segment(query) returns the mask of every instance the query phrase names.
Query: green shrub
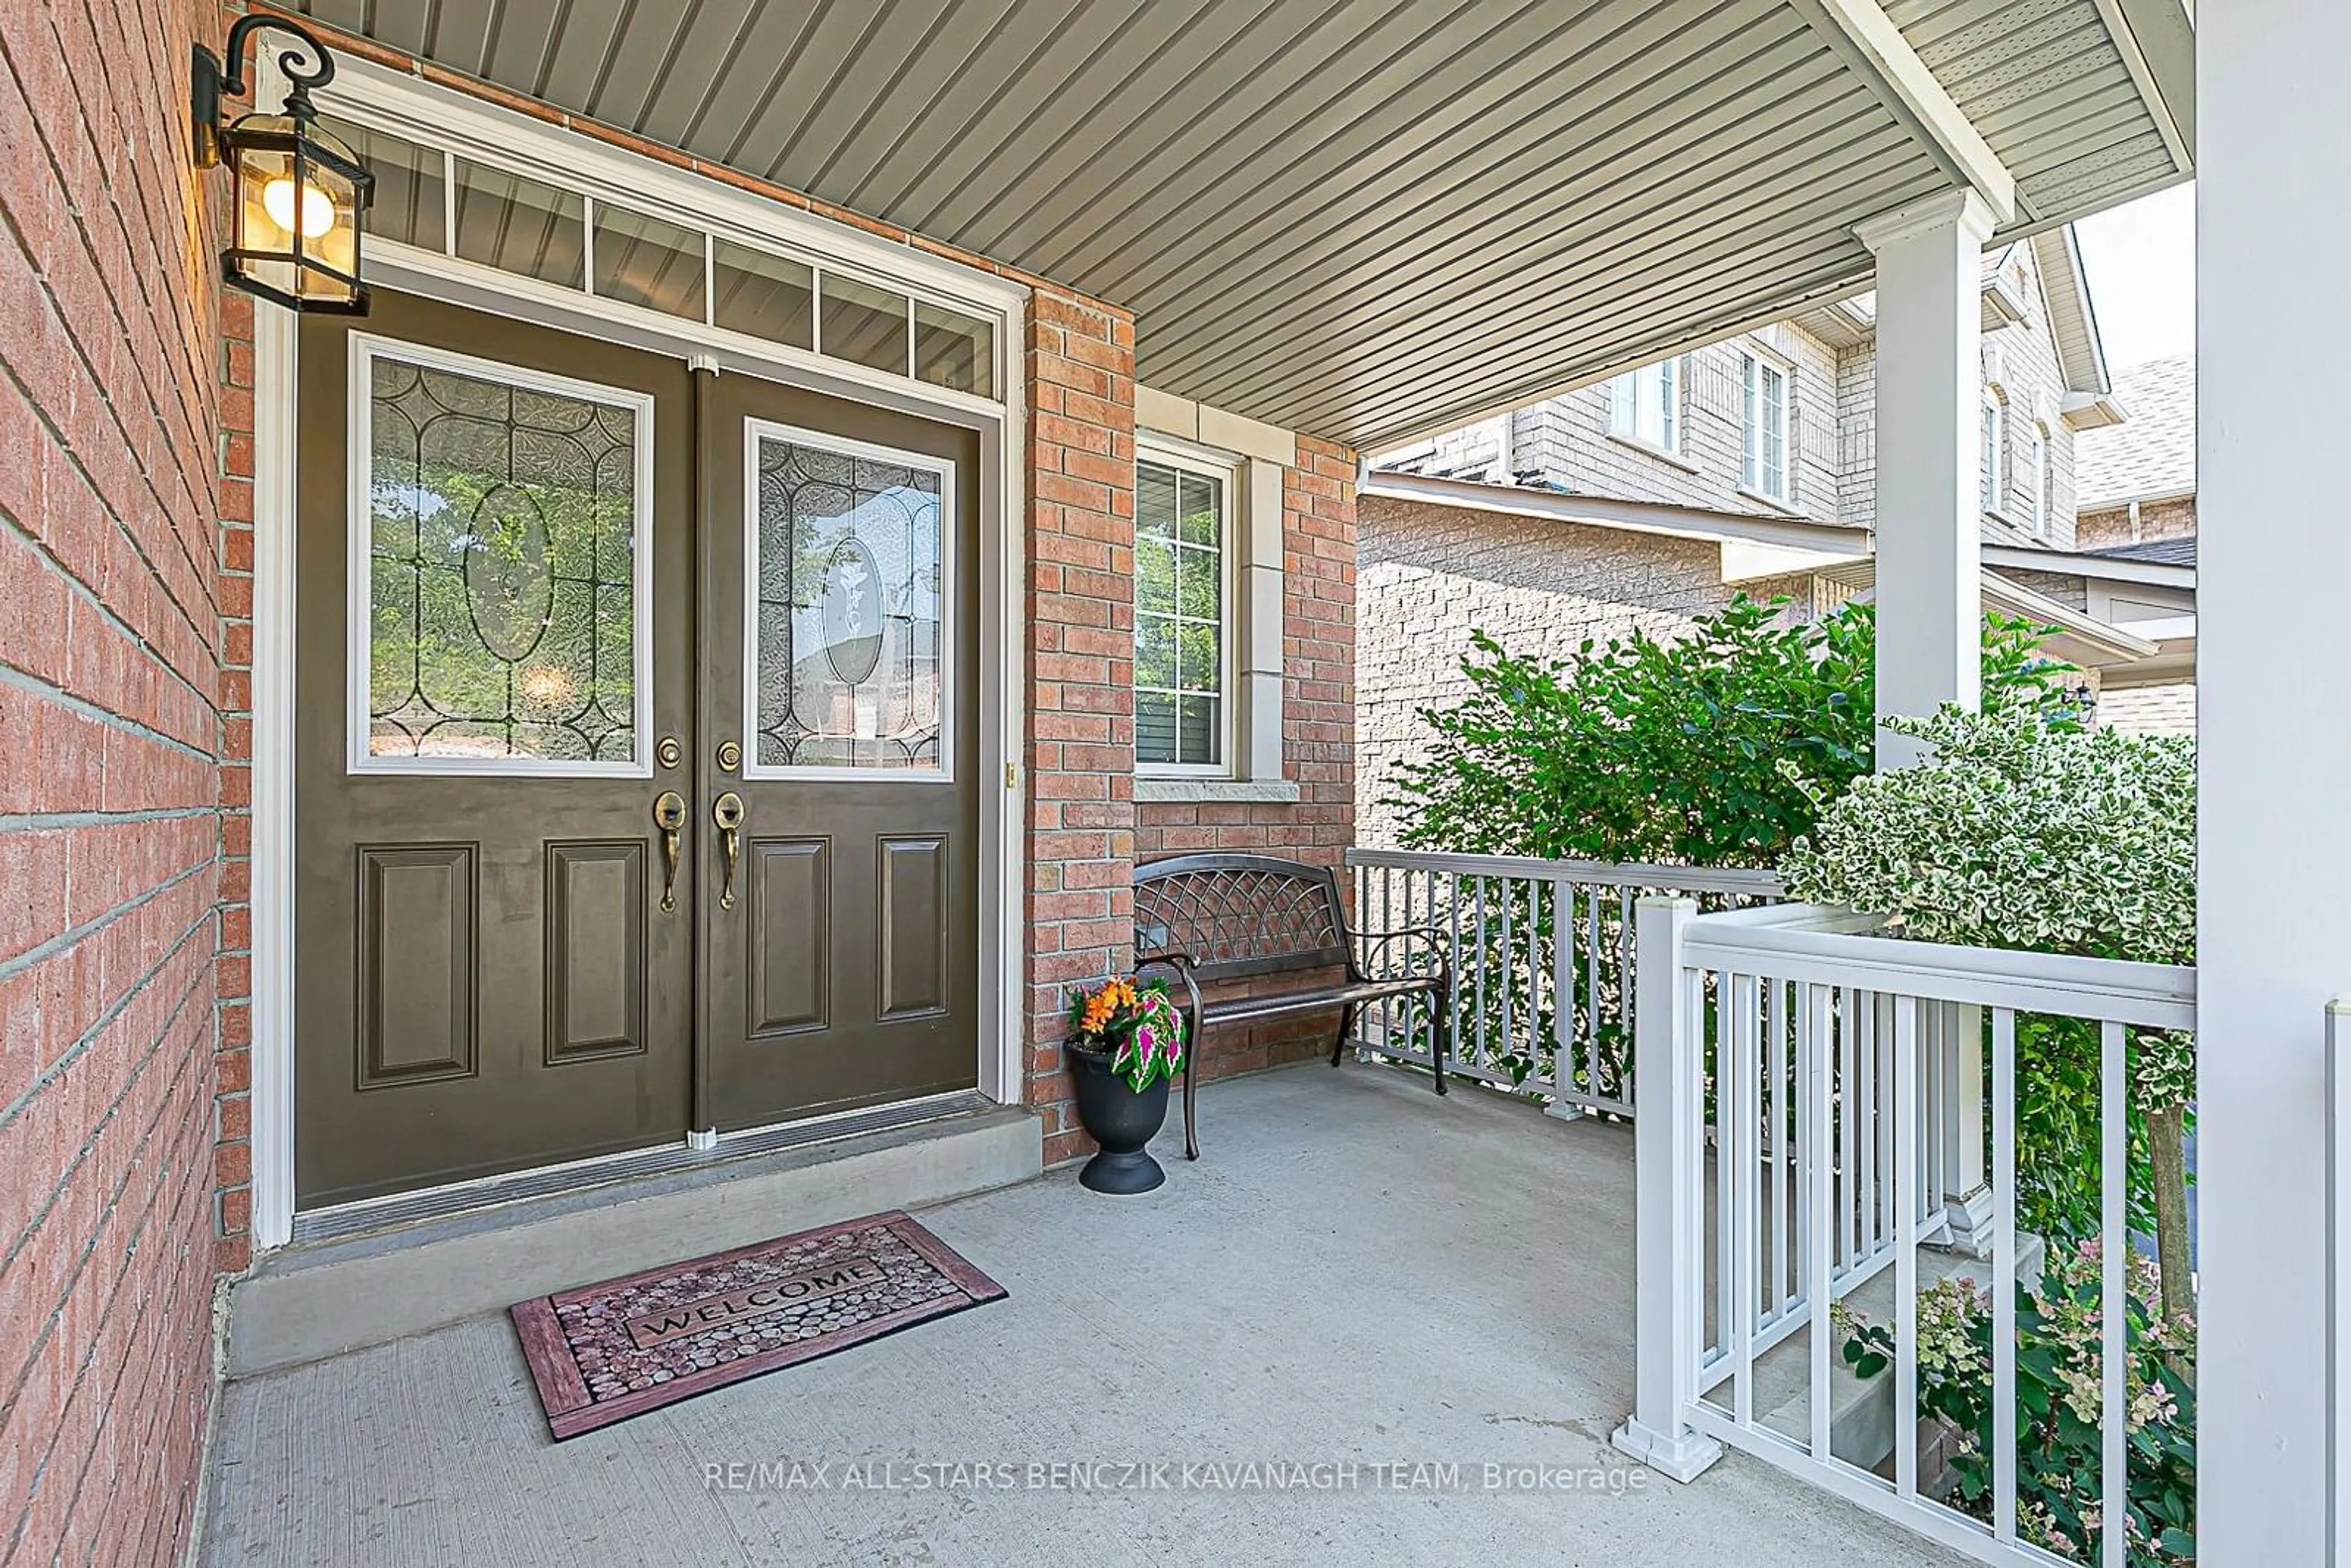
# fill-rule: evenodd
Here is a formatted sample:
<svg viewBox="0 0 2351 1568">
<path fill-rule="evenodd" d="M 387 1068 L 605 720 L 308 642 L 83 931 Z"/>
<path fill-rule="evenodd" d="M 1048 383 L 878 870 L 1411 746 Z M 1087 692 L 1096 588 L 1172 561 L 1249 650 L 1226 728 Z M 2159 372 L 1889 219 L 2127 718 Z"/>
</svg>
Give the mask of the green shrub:
<svg viewBox="0 0 2351 1568">
<path fill-rule="evenodd" d="M 1403 763 L 1392 780 L 1405 847 L 1543 857 L 1732 866 L 1771 866 L 1813 824 L 1821 804 L 1873 767 L 1874 620 L 1870 605 L 1853 601 L 1807 624 L 1780 624 L 1781 600 L 1762 604 L 1741 596 L 1671 643 L 1641 632 L 1599 643 L 1587 640 L 1571 660 L 1514 654 L 1480 632 L 1461 665 L 1473 689 L 1458 706 L 1422 710 L 1433 739 L 1425 759 Z M 1983 700 L 1988 709 L 2029 711 L 2044 723 L 2072 727 L 2076 717 L 2062 682 L 2070 667 L 2042 658 L 2030 623 L 1988 616 L 1984 633 Z"/>
</svg>

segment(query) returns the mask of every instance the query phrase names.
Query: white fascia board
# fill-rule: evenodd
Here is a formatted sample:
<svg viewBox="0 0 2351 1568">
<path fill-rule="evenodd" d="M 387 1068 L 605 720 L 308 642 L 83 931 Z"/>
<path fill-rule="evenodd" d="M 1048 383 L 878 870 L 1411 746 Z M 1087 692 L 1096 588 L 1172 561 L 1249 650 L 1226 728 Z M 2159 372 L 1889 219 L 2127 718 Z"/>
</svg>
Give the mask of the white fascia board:
<svg viewBox="0 0 2351 1568">
<path fill-rule="evenodd" d="M 1358 497 L 1379 497 L 1494 512 L 1566 524 L 1707 540 L 1744 540 L 1795 549 L 1847 556 L 1868 549 L 1868 530 L 1846 524 L 1759 516 L 1679 506 L 1372 469 L 1365 474 Z"/>
<path fill-rule="evenodd" d="M 2066 552 L 1986 543 L 1980 549 L 1984 565 L 2081 576 L 2109 580 L 2194 590 L 2197 571 L 2189 567 L 2100 556 L 2079 552 Z"/>
</svg>

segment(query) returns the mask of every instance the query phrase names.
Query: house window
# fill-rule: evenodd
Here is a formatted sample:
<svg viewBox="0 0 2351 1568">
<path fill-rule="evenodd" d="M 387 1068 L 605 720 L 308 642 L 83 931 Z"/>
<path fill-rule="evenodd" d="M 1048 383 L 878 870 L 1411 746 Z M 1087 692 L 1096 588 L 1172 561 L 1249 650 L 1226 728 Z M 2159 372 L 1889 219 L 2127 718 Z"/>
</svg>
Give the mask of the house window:
<svg viewBox="0 0 2351 1568">
<path fill-rule="evenodd" d="M 1135 684 L 1137 765 L 1156 771 L 1223 773 L 1228 769 L 1229 629 L 1229 531 L 1235 474 L 1203 462 L 1154 452 L 1138 457 L 1135 542 Z"/>
<path fill-rule="evenodd" d="M 1611 383 L 1613 433 L 1668 453 L 1679 451 L 1680 361 L 1669 360 L 1618 376 Z"/>
<path fill-rule="evenodd" d="M 2026 486 L 2028 517 L 2032 529 L 2037 536 L 2047 532 L 2053 475 L 2047 429 L 2036 423 L 2028 434 L 2023 480 Z"/>
<path fill-rule="evenodd" d="M 1788 441 L 1788 371 L 1752 354 L 1742 354 L 1743 413 L 1742 486 L 1750 491 L 1777 503 L 1788 499 L 1787 457 Z"/>
<path fill-rule="evenodd" d="M 2003 511 L 2007 484 L 2005 440 L 2005 410 L 1997 394 L 1987 390 L 1982 402 L 1980 432 L 1980 509 L 1991 514 Z"/>
</svg>

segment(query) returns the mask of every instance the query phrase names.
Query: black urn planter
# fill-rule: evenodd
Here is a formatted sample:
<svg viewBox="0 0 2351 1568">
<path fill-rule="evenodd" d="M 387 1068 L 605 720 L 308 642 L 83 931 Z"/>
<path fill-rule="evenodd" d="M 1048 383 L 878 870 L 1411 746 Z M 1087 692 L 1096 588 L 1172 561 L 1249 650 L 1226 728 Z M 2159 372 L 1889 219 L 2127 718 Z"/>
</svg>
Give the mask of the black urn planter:
<svg viewBox="0 0 2351 1568">
<path fill-rule="evenodd" d="M 1117 1195 L 1138 1194 L 1158 1188 L 1165 1179 L 1164 1169 L 1144 1149 L 1161 1129 L 1166 1117 L 1170 1083 L 1163 1075 L 1139 1093 L 1111 1069 L 1112 1053 L 1094 1051 L 1071 1041 L 1065 1045 L 1081 1126 L 1101 1149 L 1080 1171 L 1080 1184 L 1093 1191 Z"/>
</svg>

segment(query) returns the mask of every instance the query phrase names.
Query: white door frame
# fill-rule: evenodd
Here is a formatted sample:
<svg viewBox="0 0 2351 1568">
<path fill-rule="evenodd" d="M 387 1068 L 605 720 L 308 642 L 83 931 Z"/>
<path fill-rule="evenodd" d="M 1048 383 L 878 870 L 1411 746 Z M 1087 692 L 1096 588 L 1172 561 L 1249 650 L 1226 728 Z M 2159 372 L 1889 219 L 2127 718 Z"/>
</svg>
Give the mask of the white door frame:
<svg viewBox="0 0 2351 1568">
<path fill-rule="evenodd" d="M 980 1020 L 977 1071 L 979 1092 L 1003 1103 L 1022 1103 L 1026 1075 L 1022 892 L 1027 883 L 1020 759 L 1026 729 L 1024 353 L 1029 290 L 1023 286 L 752 195 L 737 188 L 361 61 L 343 60 L 325 107 L 388 126 L 431 128 L 430 143 L 482 149 L 558 184 L 622 186 L 634 204 L 692 214 L 800 252 L 833 255 L 928 293 L 950 292 L 998 319 L 999 404 L 404 246 L 371 246 L 366 270 L 371 282 L 524 320 L 968 428 L 980 434 L 980 532 L 977 555 L 980 648 Z M 252 1236 L 256 1251 L 289 1241 L 294 1219 L 294 673 L 298 323 L 287 310 L 255 308 L 254 540 L 250 905 L 252 931 L 251 1062 Z M 264 55 L 257 97 L 280 91 L 274 54 Z"/>
</svg>

